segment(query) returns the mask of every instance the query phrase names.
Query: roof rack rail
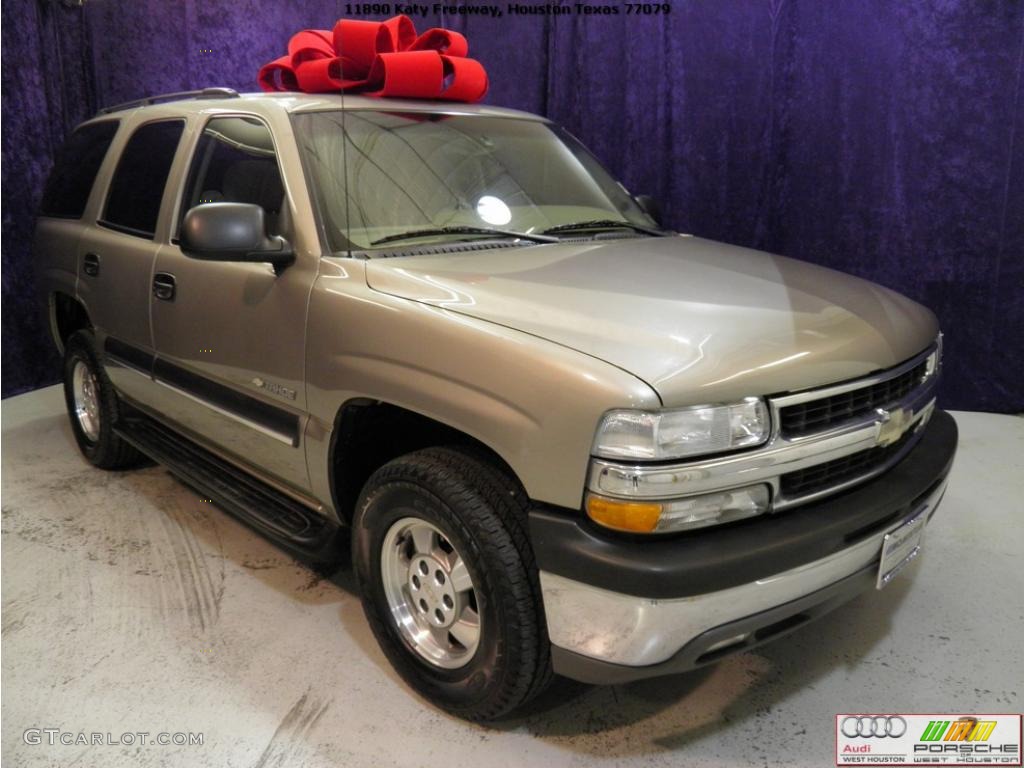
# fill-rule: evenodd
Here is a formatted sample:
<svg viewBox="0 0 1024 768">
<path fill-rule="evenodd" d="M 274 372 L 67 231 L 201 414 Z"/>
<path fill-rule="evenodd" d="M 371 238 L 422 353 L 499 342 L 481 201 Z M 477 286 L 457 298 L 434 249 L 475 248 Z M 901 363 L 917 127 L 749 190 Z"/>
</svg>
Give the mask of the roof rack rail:
<svg viewBox="0 0 1024 768">
<path fill-rule="evenodd" d="M 185 91 L 163 94 L 142 98 L 103 108 L 99 110 L 98 114 L 106 114 L 132 108 L 154 104 L 158 102 L 181 100 L 190 98 L 203 99 L 238 98 L 239 94 L 235 89 L 223 87 L 210 87 L 205 89 Z"/>
</svg>

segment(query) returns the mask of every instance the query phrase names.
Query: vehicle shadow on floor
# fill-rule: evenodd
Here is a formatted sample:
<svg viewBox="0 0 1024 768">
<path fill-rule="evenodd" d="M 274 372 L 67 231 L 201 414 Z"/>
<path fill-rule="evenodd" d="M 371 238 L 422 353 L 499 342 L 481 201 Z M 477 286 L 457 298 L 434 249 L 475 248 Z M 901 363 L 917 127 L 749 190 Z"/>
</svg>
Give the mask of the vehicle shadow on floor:
<svg viewBox="0 0 1024 768">
<path fill-rule="evenodd" d="M 524 714 L 485 724 L 470 726 L 481 731 L 525 731 L 532 735 L 593 756 L 627 756 L 682 748 L 697 740 L 713 739 L 716 733 L 738 729 L 744 722 L 764 716 L 792 695 L 813 686 L 838 668 L 855 668 L 890 639 L 891 617 L 913 586 L 913 570 L 881 592 L 868 593 L 815 622 L 758 649 L 688 673 L 616 686 L 590 686 L 556 676 L 549 690 L 529 706 Z M 342 606 L 341 618 L 346 630 L 387 675 L 397 677 L 377 647 L 356 600 Z M 357 597 L 354 575 L 346 565 L 330 577 L 331 584 Z"/>
<path fill-rule="evenodd" d="M 887 641 L 891 628 L 890 618 L 912 587 L 914 578 L 902 578 L 880 593 L 862 595 L 844 607 L 770 644 L 687 673 L 609 687 L 587 687 L 559 680 L 531 714 L 492 726 L 504 730 L 525 729 L 534 735 L 589 754 L 620 757 L 660 750 L 676 750 L 698 741 L 711 740 L 720 732 L 738 730 L 745 722 L 765 716 L 791 696 L 818 683 L 838 668 L 855 668 Z M 578 738 L 615 732 L 616 739 Z"/>
</svg>

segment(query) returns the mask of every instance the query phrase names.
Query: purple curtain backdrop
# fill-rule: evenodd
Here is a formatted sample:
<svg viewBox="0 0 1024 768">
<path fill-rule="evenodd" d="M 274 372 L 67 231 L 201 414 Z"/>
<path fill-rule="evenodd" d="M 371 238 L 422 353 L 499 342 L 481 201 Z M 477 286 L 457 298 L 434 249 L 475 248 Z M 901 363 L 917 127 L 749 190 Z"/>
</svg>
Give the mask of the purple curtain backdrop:
<svg viewBox="0 0 1024 768">
<path fill-rule="evenodd" d="M 53 383 L 59 375 L 60 363 L 45 328 L 45 315 L 35 304 L 35 275 L 29 252 L 34 216 L 54 152 L 77 123 L 95 110 L 91 52 L 81 10 L 33 2 L 5 2 L 2 6 L 2 145 L 2 273 L 2 382 L 3 396 Z"/>
<path fill-rule="evenodd" d="M 1001 411 L 1024 411 L 1024 7 L 1018 0 L 891 2 L 887 0 L 721 0 L 675 2 L 669 17 L 417 17 L 418 28 L 441 24 L 464 32 L 491 75 L 490 103 L 543 113 L 562 123 L 591 147 L 632 190 L 659 196 L 669 224 L 683 231 L 817 262 L 878 281 L 929 305 L 939 316 L 947 338 L 947 363 L 941 401 L 944 407 Z M 322 0 L 294 4 L 216 0 L 87 0 L 83 11 L 4 4 L 4 118 L 4 175 L 4 395 L 57 379 L 52 359 L 35 351 L 46 344 L 28 301 L 30 267 L 26 247 L 29 223 L 57 132 L 92 107 L 90 82 L 101 105 L 149 94 L 212 85 L 254 90 L 257 67 L 283 52 L 290 34 L 306 26 L 329 27 L 345 4 Z M 30 76 L 8 77 L 14 59 L 30 61 Z M 60 55 L 53 57 L 54 29 L 62 30 Z M 18 90 L 10 109 L 7 84 L 15 80 Z"/>
</svg>

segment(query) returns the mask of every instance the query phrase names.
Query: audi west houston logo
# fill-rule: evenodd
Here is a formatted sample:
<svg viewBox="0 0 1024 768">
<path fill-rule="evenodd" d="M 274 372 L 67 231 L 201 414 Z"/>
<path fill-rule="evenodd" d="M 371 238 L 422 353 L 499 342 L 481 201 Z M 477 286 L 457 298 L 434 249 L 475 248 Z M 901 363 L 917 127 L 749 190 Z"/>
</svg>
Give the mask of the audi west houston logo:
<svg viewBox="0 0 1024 768">
<path fill-rule="evenodd" d="M 1022 766 L 1022 714 L 883 714 L 849 713 L 836 715 L 836 765 L 919 765 L 996 766 Z"/>
</svg>

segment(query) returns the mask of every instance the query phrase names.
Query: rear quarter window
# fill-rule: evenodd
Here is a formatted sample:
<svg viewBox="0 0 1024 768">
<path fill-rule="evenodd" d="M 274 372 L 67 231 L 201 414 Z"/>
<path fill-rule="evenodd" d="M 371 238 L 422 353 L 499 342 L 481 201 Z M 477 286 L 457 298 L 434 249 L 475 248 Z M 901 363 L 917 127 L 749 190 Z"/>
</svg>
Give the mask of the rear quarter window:
<svg viewBox="0 0 1024 768">
<path fill-rule="evenodd" d="M 109 120 L 83 126 L 75 130 L 56 154 L 55 163 L 45 186 L 40 207 L 40 214 L 44 216 L 66 218 L 81 218 L 96 177 L 118 128 L 118 121 Z"/>
</svg>

